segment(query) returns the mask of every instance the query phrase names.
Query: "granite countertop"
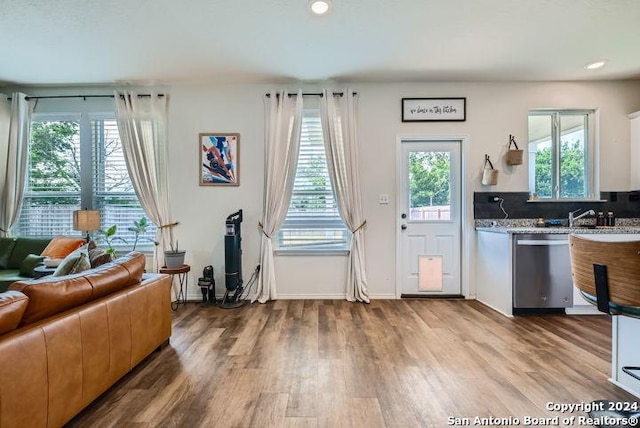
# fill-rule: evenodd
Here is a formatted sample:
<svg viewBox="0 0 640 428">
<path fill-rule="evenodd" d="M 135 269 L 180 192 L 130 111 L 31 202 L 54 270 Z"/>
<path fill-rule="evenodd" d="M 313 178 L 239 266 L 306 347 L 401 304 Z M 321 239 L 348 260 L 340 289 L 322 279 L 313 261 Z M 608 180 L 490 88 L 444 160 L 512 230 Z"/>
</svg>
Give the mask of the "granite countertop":
<svg viewBox="0 0 640 428">
<path fill-rule="evenodd" d="M 634 226 L 599 227 L 594 229 L 583 227 L 504 227 L 497 226 L 493 227 L 476 227 L 477 231 L 491 232 L 496 233 L 521 234 L 568 234 L 572 233 L 583 234 L 640 234 L 640 227 Z"/>
<path fill-rule="evenodd" d="M 590 228 L 590 223 L 586 222 L 578 222 L 575 227 L 560 226 L 546 227 L 535 227 L 535 219 L 510 219 L 508 220 L 476 220 L 475 224 L 477 231 L 511 234 L 568 234 L 572 233 L 587 234 L 640 234 L 640 219 L 617 219 L 617 225 L 612 227 L 602 226 L 594 228 Z"/>
</svg>

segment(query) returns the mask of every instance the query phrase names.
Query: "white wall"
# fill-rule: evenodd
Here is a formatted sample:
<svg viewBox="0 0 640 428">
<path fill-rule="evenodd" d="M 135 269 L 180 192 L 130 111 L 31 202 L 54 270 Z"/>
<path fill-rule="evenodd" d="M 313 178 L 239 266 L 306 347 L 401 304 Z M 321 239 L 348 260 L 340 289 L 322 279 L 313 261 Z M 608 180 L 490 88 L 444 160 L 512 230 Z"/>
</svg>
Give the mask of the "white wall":
<svg viewBox="0 0 640 428">
<path fill-rule="evenodd" d="M 629 190 L 629 128 L 628 113 L 640 110 L 640 81 L 625 82 L 487 83 L 371 83 L 350 85 L 360 93 L 359 130 L 364 211 L 367 219 L 366 242 L 368 284 L 371 297 L 395 297 L 396 197 L 396 142 L 398 136 L 434 136 L 451 135 L 468 137 L 465 202 L 471 205 L 473 191 L 528 191 L 527 165 L 508 167 L 500 160 L 506 149 L 509 133 L 524 147 L 527 139 L 527 111 L 532 108 L 598 108 L 602 190 Z M 226 216 L 240 208 L 244 209 L 243 240 L 245 282 L 258 263 L 259 235 L 257 224 L 261 216 L 263 188 L 263 143 L 264 117 L 263 96 L 269 89 L 281 89 L 276 85 L 197 85 L 183 84 L 164 89 L 170 94 L 170 178 L 171 204 L 175 219 L 181 223 L 175 231 L 181 246 L 187 250 L 187 263 L 192 265 L 189 296 L 197 300 L 201 295 L 195 284 L 204 266 L 211 264 L 215 267 L 217 290 L 222 292 L 224 285 L 224 224 Z M 280 297 L 343 297 L 346 256 L 317 257 L 275 256 Z M 240 132 L 239 187 L 198 186 L 199 160 L 198 135 L 202 132 Z M 467 97 L 467 121 L 461 122 L 401 123 L 401 97 Z M 490 155 L 501 172 L 498 186 L 486 187 L 479 183 L 485 153 Z M 465 294 L 472 296 L 475 292 L 473 254 L 471 250 L 467 256 L 468 272 L 463 272 Z M 378 205 L 379 193 L 390 194 L 390 205 Z M 53 91 L 36 88 L 25 92 L 36 95 Z M 54 93 L 79 93 L 76 89 L 62 88 Z M 472 220 L 469 209 L 465 222 L 471 228 Z M 88 87 L 83 93 L 102 93 Z M 465 242 L 470 248 L 474 241 L 469 236 Z M 306 90 L 317 90 L 318 86 L 302 86 Z"/>
<path fill-rule="evenodd" d="M 396 142 L 398 136 L 464 135 L 468 137 L 467 186 L 466 203 L 472 204 L 472 191 L 528 191 L 527 166 L 507 167 L 501 160 L 511 133 L 524 146 L 527 139 L 527 111 L 532 108 L 597 108 L 599 112 L 602 190 L 625 190 L 629 188 L 629 124 L 626 114 L 640 109 L 640 81 L 629 82 L 563 83 L 444 83 L 352 84 L 360 95 L 360 112 L 359 131 L 364 208 L 367 221 L 366 246 L 368 285 L 372 297 L 391 297 L 395 295 L 396 197 Z M 223 237 L 225 216 L 239 208 L 244 209 L 246 219 L 243 225 L 244 277 L 246 281 L 258 261 L 259 236 L 256 226 L 261 214 L 263 167 L 263 94 L 273 86 L 255 85 L 209 86 L 196 85 L 178 85 L 171 88 L 170 116 L 172 209 L 181 226 L 176 230 L 182 245 L 189 251 L 187 258 L 194 270 L 192 284 L 204 265 L 213 263 L 219 291 L 223 285 Z M 346 257 L 275 256 L 280 297 L 339 297 L 343 295 Z M 240 187 L 198 187 L 198 132 L 240 132 Z M 401 97 L 467 97 L 467 118 L 465 122 L 401 123 Z M 479 183 L 485 153 L 489 154 L 501 170 L 499 185 L 488 188 Z M 465 271 L 465 293 L 473 295 L 475 289 L 471 274 Z M 378 205 L 379 193 L 391 195 L 390 205 Z M 195 286 L 191 294 L 198 296 Z M 469 271 L 475 272 L 472 262 Z"/>
</svg>

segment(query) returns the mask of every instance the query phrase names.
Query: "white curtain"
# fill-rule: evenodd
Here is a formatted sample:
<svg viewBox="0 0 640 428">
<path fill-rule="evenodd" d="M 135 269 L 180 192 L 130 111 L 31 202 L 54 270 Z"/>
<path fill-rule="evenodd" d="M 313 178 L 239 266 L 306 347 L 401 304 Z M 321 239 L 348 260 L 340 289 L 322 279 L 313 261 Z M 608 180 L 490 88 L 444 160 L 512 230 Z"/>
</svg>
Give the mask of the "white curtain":
<svg viewBox="0 0 640 428">
<path fill-rule="evenodd" d="M 325 149 L 330 177 L 341 217 L 352 234 L 348 266 L 346 298 L 349 301 L 359 301 L 369 303 L 365 266 L 364 229 L 366 225 L 362 210 L 357 133 L 357 95 L 350 89 L 340 94 L 334 95 L 332 91 L 324 90 L 320 102 L 321 121 L 325 140 Z"/>
<path fill-rule="evenodd" d="M 5 141 L 1 147 L 3 152 L 0 158 L 4 171 L 0 188 L 0 207 L 0 236 L 9 236 L 12 227 L 19 215 L 22 205 L 28 165 L 28 156 L 31 118 L 35 103 L 26 99 L 26 95 L 22 93 L 13 93 L 8 121 L 8 133 L 5 125 L 5 131 L 0 133 Z M 6 104 L 0 110 L 4 113 L 0 117 L 0 121 L 7 125 Z"/>
<path fill-rule="evenodd" d="M 258 277 L 256 295 L 251 299 L 263 303 L 277 298 L 272 238 L 284 220 L 288 211 L 296 171 L 300 137 L 303 100 L 302 93 L 299 89 L 297 96 L 290 96 L 286 91 L 272 92 L 266 97 L 265 148 L 265 172 L 264 203 L 262 221 L 260 225 L 261 229 L 260 272 Z"/>
<path fill-rule="evenodd" d="M 118 127 L 122 143 L 125 160 L 132 183 L 138 198 L 146 214 L 157 227 L 156 241 L 159 242 L 154 259 L 154 271 L 158 270 L 159 251 L 167 250 L 173 240 L 172 227 L 178 224 L 172 221 L 169 205 L 168 182 L 168 146 L 167 125 L 168 95 L 163 96 L 151 91 L 146 91 L 144 96 L 132 91 L 116 91 L 114 95 Z"/>
</svg>

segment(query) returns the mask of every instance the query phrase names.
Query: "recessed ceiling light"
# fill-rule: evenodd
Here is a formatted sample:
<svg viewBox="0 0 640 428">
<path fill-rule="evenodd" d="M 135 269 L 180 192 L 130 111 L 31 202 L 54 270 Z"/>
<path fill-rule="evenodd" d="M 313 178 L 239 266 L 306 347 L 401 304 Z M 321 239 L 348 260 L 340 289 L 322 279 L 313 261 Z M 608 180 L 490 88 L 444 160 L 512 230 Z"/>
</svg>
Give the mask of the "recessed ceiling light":
<svg viewBox="0 0 640 428">
<path fill-rule="evenodd" d="M 331 1 L 329 0 L 310 0 L 309 5 L 310 8 L 313 13 L 317 15 L 321 15 L 326 14 L 329 10 L 331 5 Z"/>
<path fill-rule="evenodd" d="M 602 67 L 606 64 L 606 60 L 602 60 L 598 61 L 585 65 L 585 68 L 589 70 L 593 70 L 598 69 Z"/>
</svg>

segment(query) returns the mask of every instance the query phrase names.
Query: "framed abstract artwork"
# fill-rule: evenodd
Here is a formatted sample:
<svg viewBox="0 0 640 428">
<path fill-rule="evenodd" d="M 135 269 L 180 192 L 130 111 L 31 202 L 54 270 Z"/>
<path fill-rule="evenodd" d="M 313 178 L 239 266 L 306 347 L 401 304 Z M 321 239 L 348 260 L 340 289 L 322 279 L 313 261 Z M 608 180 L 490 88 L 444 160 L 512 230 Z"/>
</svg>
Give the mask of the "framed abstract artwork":
<svg viewBox="0 0 640 428">
<path fill-rule="evenodd" d="M 239 156 L 239 147 L 240 133 L 199 133 L 200 157 L 200 180 L 199 184 L 203 186 L 216 185 L 239 186 L 238 166 Z"/>
</svg>

